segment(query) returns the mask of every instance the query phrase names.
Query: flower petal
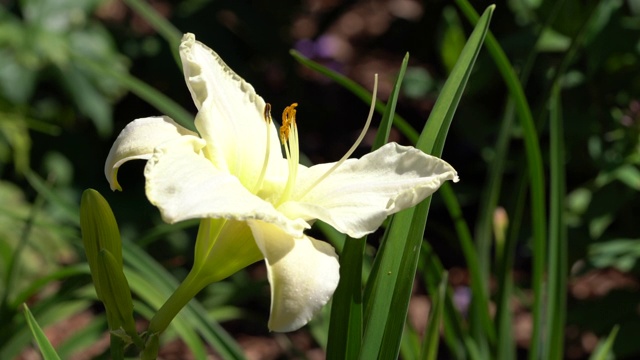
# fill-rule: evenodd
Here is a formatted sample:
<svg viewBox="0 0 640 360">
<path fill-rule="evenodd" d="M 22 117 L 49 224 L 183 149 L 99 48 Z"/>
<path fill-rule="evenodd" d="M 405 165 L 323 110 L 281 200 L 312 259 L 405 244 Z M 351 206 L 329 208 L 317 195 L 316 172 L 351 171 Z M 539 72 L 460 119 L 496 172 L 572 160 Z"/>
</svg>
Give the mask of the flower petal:
<svg viewBox="0 0 640 360">
<path fill-rule="evenodd" d="M 258 221 L 248 221 L 257 244 L 265 256 L 271 290 L 271 312 L 268 325 L 270 330 L 281 332 L 294 331 L 305 325 L 329 300 L 333 294 L 339 282 L 339 265 L 338 258 L 332 246 L 327 243 L 304 235 L 299 238 L 293 238 L 274 225 Z"/>
<path fill-rule="evenodd" d="M 164 142 L 178 138 L 184 135 L 192 135 L 197 136 L 197 134 L 177 124 L 169 117 L 164 116 L 162 117 L 152 117 L 137 119 L 127 125 L 121 132 L 112 146 L 106 161 L 104 172 L 112 190 L 122 190 L 117 180 L 117 172 L 119 167 L 126 161 L 137 159 L 142 159 L 146 160 L 151 158 L 154 148 Z"/>
<path fill-rule="evenodd" d="M 321 164 L 307 168 L 301 167 L 298 176 L 298 184 L 292 198 L 297 200 L 285 203 L 277 208 L 291 218 L 301 218 L 308 220 L 319 219 L 331 225 L 337 230 L 355 238 L 361 237 L 376 230 L 388 215 L 413 206 L 437 190 L 447 180 L 458 181 L 457 173 L 449 164 L 440 159 L 426 154 L 412 147 L 401 146 L 395 143 L 389 143 L 377 150 L 358 159 L 348 159 L 317 185 L 312 185 L 334 164 Z"/>
<path fill-rule="evenodd" d="M 185 79 L 199 112 L 196 117 L 195 124 L 203 139 L 207 140 L 207 146 L 204 150 L 207 157 L 221 170 L 225 170 L 238 177 L 245 187 L 252 188 L 256 179 L 256 174 L 260 174 L 265 158 L 265 152 L 269 146 L 269 161 L 282 158 L 282 154 L 276 128 L 272 122 L 265 122 L 265 101 L 257 94 L 252 86 L 230 69 L 214 51 L 196 40 L 194 34 L 185 34 L 180 45 L 180 51 Z"/>
<path fill-rule="evenodd" d="M 220 218 L 244 221 L 252 218 L 275 224 L 291 235 L 300 235 L 309 225 L 301 219 L 291 220 L 282 215 L 269 203 L 252 194 L 233 176 L 216 168 L 200 151 L 205 145 L 204 140 L 191 136 L 185 136 L 156 147 L 154 154 L 145 167 L 146 193 L 149 201 L 160 209 L 164 221 L 171 223 L 194 218 Z"/>
</svg>

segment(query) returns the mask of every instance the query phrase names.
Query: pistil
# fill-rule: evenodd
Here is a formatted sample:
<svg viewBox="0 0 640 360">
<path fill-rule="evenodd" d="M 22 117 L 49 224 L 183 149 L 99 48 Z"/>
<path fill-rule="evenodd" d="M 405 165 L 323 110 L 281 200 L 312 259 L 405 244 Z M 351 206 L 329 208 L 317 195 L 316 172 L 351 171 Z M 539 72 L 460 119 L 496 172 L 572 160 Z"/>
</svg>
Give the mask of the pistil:
<svg viewBox="0 0 640 360">
<path fill-rule="evenodd" d="M 326 172 L 321 176 L 311 185 L 302 192 L 300 194 L 299 198 L 303 197 L 311 190 L 321 182 L 327 177 L 349 158 L 358 147 L 364 138 L 369 127 L 370 126 L 375 108 L 378 83 L 378 74 L 375 74 L 374 80 L 374 84 L 371 103 L 369 112 L 368 117 L 361 133 L 352 146 L 342 158 L 337 162 Z"/>
</svg>

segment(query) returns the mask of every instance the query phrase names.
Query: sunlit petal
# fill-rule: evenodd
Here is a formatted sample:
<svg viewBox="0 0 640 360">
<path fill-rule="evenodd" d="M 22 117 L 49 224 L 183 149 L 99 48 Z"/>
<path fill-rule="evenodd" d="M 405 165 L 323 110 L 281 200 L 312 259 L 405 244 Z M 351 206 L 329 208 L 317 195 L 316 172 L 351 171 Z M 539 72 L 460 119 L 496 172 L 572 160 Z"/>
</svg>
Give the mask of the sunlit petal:
<svg viewBox="0 0 640 360">
<path fill-rule="evenodd" d="M 117 180 L 117 171 L 122 164 L 127 161 L 137 159 L 142 159 L 147 160 L 152 157 L 154 147 L 167 141 L 175 139 L 185 135 L 192 135 L 197 136 L 197 134 L 179 125 L 167 116 L 160 117 L 151 117 L 138 119 L 128 124 L 121 132 L 112 146 L 106 161 L 104 172 L 112 190 L 122 190 Z"/>
<path fill-rule="evenodd" d="M 295 330 L 305 325 L 329 300 L 333 294 L 339 281 L 339 265 L 338 258 L 332 246 L 327 243 L 305 236 L 294 238 L 284 232 L 276 226 L 258 221 L 249 221 L 255 240 L 265 257 L 268 271 L 268 276 L 271 287 L 271 312 L 269 322 L 269 330 L 283 332 Z"/>
<path fill-rule="evenodd" d="M 449 164 L 438 158 L 427 155 L 415 148 L 389 143 L 372 153 L 366 155 L 359 159 L 348 159 L 327 177 L 307 192 L 306 190 L 334 164 L 323 164 L 301 169 L 299 173 L 299 183 L 292 198 L 296 200 L 281 205 L 278 209 L 292 218 L 301 217 L 307 220 L 319 219 L 331 225 L 339 231 L 356 238 L 361 237 L 376 230 L 388 215 L 413 206 L 437 190 L 447 180 L 457 181 L 457 173 Z"/>
<path fill-rule="evenodd" d="M 265 121 L 265 101 L 257 94 L 252 86 L 230 69 L 216 53 L 203 44 L 195 40 L 194 34 L 185 34 L 180 47 L 180 52 L 186 81 L 196 105 L 199 110 L 195 123 L 196 127 L 208 145 L 204 150 L 207 157 L 221 170 L 226 170 L 239 178 L 245 186 L 250 187 L 262 168 L 267 147 L 267 135 L 271 138 L 269 142 L 269 154 L 271 159 L 281 159 L 282 155 L 274 123 Z M 267 127 L 271 128 L 268 135 Z"/>
<path fill-rule="evenodd" d="M 156 148 L 154 154 L 145 167 L 146 193 L 149 200 L 160 209 L 163 219 L 169 223 L 196 218 L 219 218 L 241 220 L 257 219 L 276 224 L 292 235 L 299 235 L 309 225 L 301 219 L 289 219 L 279 212 L 269 203 L 250 193 L 234 176 L 219 170 L 199 152 L 205 144 L 202 139 L 190 136 L 185 136 L 174 141 L 166 143 Z"/>
</svg>

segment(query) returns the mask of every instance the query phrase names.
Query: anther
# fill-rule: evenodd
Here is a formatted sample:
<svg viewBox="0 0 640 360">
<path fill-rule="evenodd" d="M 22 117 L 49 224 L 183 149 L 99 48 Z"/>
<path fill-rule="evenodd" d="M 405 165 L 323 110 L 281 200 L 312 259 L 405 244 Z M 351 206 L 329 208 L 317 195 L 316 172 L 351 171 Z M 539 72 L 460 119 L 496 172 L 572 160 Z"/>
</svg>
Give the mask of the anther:
<svg viewBox="0 0 640 360">
<path fill-rule="evenodd" d="M 266 173 L 269 162 L 271 143 L 270 144 L 271 134 L 271 124 L 272 120 L 271 113 L 271 105 L 266 102 L 263 114 L 266 125 L 266 146 L 264 156 L 263 165 L 259 176 L 257 180 L 252 189 L 252 193 L 257 193 L 260 189 L 263 183 Z"/>
<path fill-rule="evenodd" d="M 282 124 L 280 128 L 280 137 L 283 144 L 288 141 L 290 133 L 291 127 L 296 125 L 295 120 L 297 103 L 293 103 L 293 104 L 285 108 L 282 115 Z"/>
<path fill-rule="evenodd" d="M 269 124 L 270 124 L 272 119 L 271 114 L 271 107 L 270 103 L 266 103 L 265 106 L 263 115 L 266 123 Z"/>
</svg>

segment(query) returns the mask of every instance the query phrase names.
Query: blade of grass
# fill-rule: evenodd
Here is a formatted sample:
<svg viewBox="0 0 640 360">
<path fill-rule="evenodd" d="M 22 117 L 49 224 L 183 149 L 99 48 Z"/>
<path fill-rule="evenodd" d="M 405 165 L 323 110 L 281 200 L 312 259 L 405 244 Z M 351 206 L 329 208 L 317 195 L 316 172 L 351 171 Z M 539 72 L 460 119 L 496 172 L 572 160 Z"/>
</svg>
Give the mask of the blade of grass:
<svg viewBox="0 0 640 360">
<path fill-rule="evenodd" d="M 466 359 L 468 354 L 473 351 L 467 347 L 469 343 L 464 339 L 469 338 L 468 333 L 463 325 L 464 321 L 453 302 L 453 297 L 451 289 L 447 288 L 445 293 L 443 315 L 443 328 L 444 340 L 448 347 L 454 359 Z M 445 271 L 441 263 L 428 242 L 422 241 L 422 248 L 420 265 L 428 293 L 433 297 L 437 296 L 439 290 L 438 286 L 442 282 L 442 278 Z"/>
<path fill-rule="evenodd" d="M 45 360 L 60 360 L 60 358 L 51 344 L 40 327 L 26 304 L 24 304 L 24 313 L 27 323 L 36 342 Z"/>
<path fill-rule="evenodd" d="M 545 203 L 544 174 L 537 130 L 523 89 L 514 69 L 494 36 L 489 32 L 486 43 L 487 49 L 493 58 L 504 80 L 515 103 L 517 113 L 523 129 L 524 142 L 527 161 L 529 179 L 531 186 L 530 196 L 531 200 L 532 227 L 533 237 L 532 243 L 533 251 L 533 270 L 532 279 L 534 295 L 533 317 L 534 321 L 530 359 L 540 359 L 540 346 L 543 340 L 543 331 L 545 290 L 544 275 L 546 268 L 546 239 L 547 233 Z M 478 21 L 478 15 L 467 0 L 455 0 L 467 18 L 474 24 Z"/>
<path fill-rule="evenodd" d="M 381 147 L 388 142 L 388 139 L 395 115 L 395 111 L 398 98 L 408 63 L 409 59 L 409 53 L 407 53 L 403 59 L 402 63 L 387 104 L 386 104 L 382 119 L 377 133 L 372 146 L 371 151 L 374 151 Z M 410 130 L 414 130 L 411 126 L 407 124 L 407 126 Z"/>
<path fill-rule="evenodd" d="M 420 343 L 421 340 L 419 335 L 415 329 L 408 322 L 405 322 L 404 331 L 402 336 L 402 340 L 400 346 L 400 358 L 405 359 L 419 359 L 421 346 Z"/>
<path fill-rule="evenodd" d="M 448 274 L 446 271 L 442 274 L 442 278 L 438 290 L 437 296 L 433 296 L 429 316 L 427 323 L 427 327 L 425 331 L 422 346 L 420 359 L 427 360 L 437 360 L 440 334 L 440 328 L 442 321 L 446 294 L 448 283 Z"/>
<path fill-rule="evenodd" d="M 93 287 L 86 284 L 86 280 L 68 279 L 64 284 L 64 288 L 59 290 L 50 296 L 41 298 L 38 302 L 32 304 L 32 308 L 30 310 L 41 326 L 45 327 L 69 318 L 71 316 L 87 309 L 92 304 L 87 300 L 91 297 L 86 295 L 89 290 L 93 291 Z M 7 318 L 2 318 L 4 327 L 9 328 L 10 332 L 5 332 L 2 339 L 5 343 L 0 348 L 0 359 L 16 359 L 23 351 L 25 347 L 32 341 L 33 337 L 24 316 L 18 316 L 10 323 L 4 322 Z M 74 287 L 70 290 L 70 283 L 81 284 L 85 285 L 79 289 Z M 21 305 L 17 311 L 22 312 L 22 307 Z"/>
<path fill-rule="evenodd" d="M 491 233 L 493 226 L 493 215 L 498 205 L 504 171 L 515 114 L 515 109 L 513 99 L 509 98 L 496 142 L 495 151 L 496 156 L 490 162 L 479 210 L 478 221 L 475 232 L 479 265 L 483 270 L 482 276 L 485 284 L 489 284 L 489 264 L 491 260 Z M 512 324 L 511 297 L 513 288 L 512 271 L 515 248 L 515 240 L 512 245 L 508 237 L 506 237 L 500 253 L 496 252 L 496 278 L 498 285 L 496 298 L 496 353 L 498 359 L 508 360 L 515 359 L 516 349 L 512 334 Z"/>
<path fill-rule="evenodd" d="M 19 241 L 10 259 L 5 276 L 4 283 L 6 289 L 0 300 L 0 318 L 8 308 L 7 308 L 11 291 L 14 287 L 13 286 L 14 282 L 18 280 L 20 262 L 23 252 L 28 244 L 35 220 L 39 212 L 43 207 L 45 203 L 45 197 L 39 194 L 30 210 L 29 215 L 25 223 L 20 236 Z M 45 186 L 50 190 L 53 184 L 50 180 Z"/>
<path fill-rule="evenodd" d="M 340 255 L 341 264 L 340 271 L 340 281 L 333 298 L 331 310 L 327 349 L 327 358 L 342 359 L 356 359 L 359 353 L 362 339 L 362 268 L 366 237 L 358 239 L 347 238 L 343 251 Z"/>
<path fill-rule="evenodd" d="M 419 256 L 420 245 L 422 241 L 431 198 L 429 197 L 414 208 L 405 210 L 396 214 L 376 260 L 380 262 L 379 269 L 375 278 L 369 280 L 367 287 L 371 286 L 371 296 L 366 304 L 365 321 L 366 325 L 361 359 L 388 358 L 397 358 L 399 345 Z M 448 130 L 457 106 L 486 33 L 494 6 L 490 6 L 483 15 L 481 22 L 472 33 L 440 95 L 417 143 L 417 148 L 436 156 L 441 156 Z M 388 246 L 389 238 L 394 240 L 393 246 Z"/>
<path fill-rule="evenodd" d="M 560 86 L 559 82 L 554 85 L 550 102 L 550 192 L 549 253 L 548 279 L 549 283 L 549 307 L 546 322 L 549 326 L 548 333 L 549 346 L 544 348 L 549 352 L 543 355 L 544 359 L 559 360 L 564 357 L 564 338 L 565 328 L 567 280 L 568 273 L 567 256 L 567 230 L 564 213 L 564 202 L 566 198 L 565 173 L 564 136 L 562 117 Z"/>
<path fill-rule="evenodd" d="M 467 224 L 464 219 L 461 209 L 451 185 L 447 183 L 440 188 L 440 194 L 442 197 L 453 221 L 470 275 L 471 289 L 472 296 L 470 306 L 470 313 L 469 320 L 477 342 L 482 342 L 484 336 L 478 337 L 477 334 L 485 334 L 492 344 L 495 340 L 495 328 L 489 312 L 489 292 L 486 281 L 483 278 L 476 249 L 473 242 L 472 236 Z M 483 349 L 483 351 L 488 351 L 488 349 Z"/>
<path fill-rule="evenodd" d="M 592 360 L 606 360 L 611 359 L 615 357 L 612 351 L 613 345 L 617 336 L 619 329 L 619 325 L 615 325 L 607 338 L 603 343 L 599 344 L 595 351 L 592 354 L 589 359 Z"/>
<path fill-rule="evenodd" d="M 12 301 L 11 297 L 18 295 L 11 292 L 14 290 L 14 283 L 18 282 L 20 273 L 22 256 L 30 240 L 31 235 L 38 212 L 42 210 L 46 199 L 43 195 L 39 193 L 34 203 L 30 209 L 19 238 L 18 243 L 12 252 L 7 265 L 3 283 L 5 288 L 0 298 L 0 318 L 7 324 L 13 323 L 13 319 L 17 314 L 18 308 L 11 305 Z M 12 330 L 11 326 L 0 327 L 0 348 L 7 343 L 4 343 L 9 337 Z M 45 186 L 47 189 L 51 190 L 52 184 L 50 180 Z"/>
</svg>

